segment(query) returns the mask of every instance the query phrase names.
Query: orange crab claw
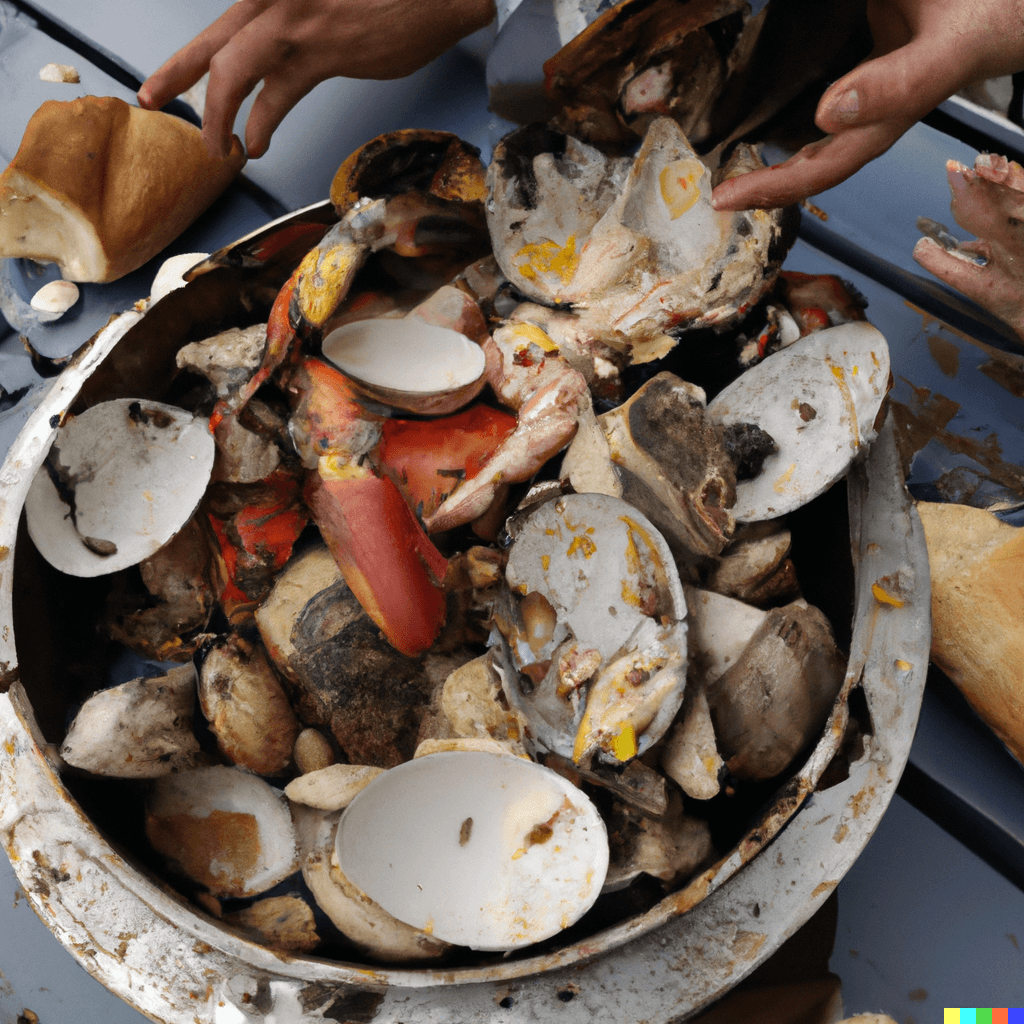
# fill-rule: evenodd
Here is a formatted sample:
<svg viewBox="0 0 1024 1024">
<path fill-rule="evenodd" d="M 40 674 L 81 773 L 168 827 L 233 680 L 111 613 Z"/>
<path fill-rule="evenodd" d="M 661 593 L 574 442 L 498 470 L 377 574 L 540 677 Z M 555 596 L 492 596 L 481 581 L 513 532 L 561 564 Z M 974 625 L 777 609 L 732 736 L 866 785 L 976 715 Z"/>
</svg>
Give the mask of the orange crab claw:
<svg viewBox="0 0 1024 1024">
<path fill-rule="evenodd" d="M 474 477 L 498 447 L 515 429 L 516 417 L 511 413 L 480 404 L 476 404 L 454 415 L 428 420 L 389 419 L 383 423 L 381 440 L 374 453 L 381 470 L 395 481 L 413 509 L 423 516 L 431 516 L 460 482 Z"/>
<path fill-rule="evenodd" d="M 379 440 L 382 417 L 366 408 L 348 378 L 331 365 L 314 357 L 305 357 L 299 364 L 289 380 L 289 389 L 294 397 L 290 429 L 293 442 L 305 466 L 313 469 L 323 455 L 331 454 L 358 457 L 371 449 Z"/>
<path fill-rule="evenodd" d="M 391 479 L 376 477 L 367 467 L 326 455 L 317 472 L 308 475 L 305 491 L 306 503 L 354 596 L 394 648 L 411 657 L 425 652 L 437 637 L 446 619 L 446 598 L 442 585 L 448 562 L 430 541 Z"/>
<path fill-rule="evenodd" d="M 269 593 L 274 577 L 285 565 L 296 541 L 308 522 L 308 517 L 299 504 L 299 481 L 292 475 L 279 469 L 263 481 L 254 500 L 250 500 L 227 520 L 211 512 L 208 518 L 217 539 L 223 584 L 219 601 L 230 621 L 249 614 Z"/>
<path fill-rule="evenodd" d="M 301 269 L 301 264 L 278 293 L 268 319 L 266 345 L 261 365 L 250 379 L 233 395 L 218 402 L 210 418 L 210 430 L 215 433 L 225 416 L 235 415 L 243 409 L 258 389 L 284 361 L 293 345 L 296 335 L 289 318 L 289 310 Z"/>
</svg>

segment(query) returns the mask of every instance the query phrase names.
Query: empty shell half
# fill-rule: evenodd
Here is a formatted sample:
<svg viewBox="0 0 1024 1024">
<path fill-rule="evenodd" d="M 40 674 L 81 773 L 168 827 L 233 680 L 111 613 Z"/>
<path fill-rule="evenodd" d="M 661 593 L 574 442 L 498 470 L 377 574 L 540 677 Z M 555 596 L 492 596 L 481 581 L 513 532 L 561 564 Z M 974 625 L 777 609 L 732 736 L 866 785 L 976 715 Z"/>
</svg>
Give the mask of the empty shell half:
<svg viewBox="0 0 1024 1024">
<path fill-rule="evenodd" d="M 238 769 L 219 765 L 162 777 L 154 785 L 146 806 L 146 833 L 151 845 L 179 871 L 218 897 L 247 897 L 263 893 L 299 869 L 295 831 L 287 802 L 266 781 Z"/>
<path fill-rule="evenodd" d="M 707 415 L 718 424 L 755 423 L 771 436 L 778 448 L 765 459 L 760 474 L 737 483 L 735 504 L 730 511 L 738 522 L 774 519 L 801 506 L 822 493 L 845 473 L 854 459 L 867 449 L 877 434 L 876 423 L 890 380 L 888 346 L 882 334 L 865 321 L 847 323 L 811 334 L 777 352 L 739 377 L 710 403 Z"/>
<path fill-rule="evenodd" d="M 323 355 L 366 393 L 384 403 L 414 412 L 439 415 L 454 411 L 469 402 L 484 386 L 485 355 L 477 343 L 451 327 L 427 322 L 419 316 L 410 315 L 399 319 L 379 318 L 351 322 L 333 330 L 323 341 Z"/>
<path fill-rule="evenodd" d="M 154 554 L 189 520 L 207 488 L 216 449 L 205 420 L 173 406 L 133 399 L 118 399 L 94 406 L 63 424 L 30 488 L 25 504 L 28 532 L 43 557 L 58 570 L 79 577 L 101 576 L 131 566 Z"/>
<path fill-rule="evenodd" d="M 510 950 L 547 938 L 578 920 L 599 896 L 608 866 L 608 842 L 604 822 L 587 796 L 556 772 L 519 757 L 481 752 L 436 753 L 398 766 L 375 778 L 353 800 L 342 816 L 336 839 L 336 858 L 347 878 L 394 917 L 445 941 L 482 950 Z"/>
</svg>

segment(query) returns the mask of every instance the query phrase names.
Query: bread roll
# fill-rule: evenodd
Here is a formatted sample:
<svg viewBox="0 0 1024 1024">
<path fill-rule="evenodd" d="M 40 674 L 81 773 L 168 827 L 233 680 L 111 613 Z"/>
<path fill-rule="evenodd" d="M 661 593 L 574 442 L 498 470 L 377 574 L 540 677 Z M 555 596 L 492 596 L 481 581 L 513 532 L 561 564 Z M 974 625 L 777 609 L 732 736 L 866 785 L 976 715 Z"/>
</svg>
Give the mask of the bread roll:
<svg viewBox="0 0 1024 1024">
<path fill-rule="evenodd" d="M 1024 532 L 983 509 L 953 504 L 917 503 L 928 546 L 932 593 L 932 660 L 949 676 L 981 717 L 1019 761 L 1024 762 Z"/>
<path fill-rule="evenodd" d="M 117 98 L 89 96 L 65 102 L 47 101 L 31 117 L 16 156 L 0 177 L 0 257 L 25 257 L 58 264 L 64 279 L 79 282 L 110 282 L 146 263 L 191 224 L 229 184 L 245 163 L 244 150 L 236 137 L 227 160 L 211 159 L 197 127 L 169 114 L 134 107 Z"/>
</svg>

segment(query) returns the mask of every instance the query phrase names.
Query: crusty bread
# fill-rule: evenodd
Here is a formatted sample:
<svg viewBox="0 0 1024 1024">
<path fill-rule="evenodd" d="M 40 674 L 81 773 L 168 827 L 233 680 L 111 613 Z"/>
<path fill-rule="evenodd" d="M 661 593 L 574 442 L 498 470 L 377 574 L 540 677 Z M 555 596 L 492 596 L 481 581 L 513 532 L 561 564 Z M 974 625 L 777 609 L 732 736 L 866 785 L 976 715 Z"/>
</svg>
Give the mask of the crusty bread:
<svg viewBox="0 0 1024 1024">
<path fill-rule="evenodd" d="M 963 505 L 919 503 L 918 508 L 924 528 L 929 555 L 932 591 L 932 660 L 951 678 L 977 712 L 1019 761 L 1024 762 L 1024 531 L 1001 521 L 988 511 Z"/>
<path fill-rule="evenodd" d="M 147 262 L 191 224 L 230 183 L 246 161 L 237 137 L 227 160 L 210 158 L 198 128 L 172 115 L 133 107 L 118 98 L 89 96 L 65 102 L 47 101 L 31 117 L 16 156 L 0 177 L 0 257 L 26 257 L 58 264 L 65 279 L 80 282 L 112 282 Z"/>
</svg>

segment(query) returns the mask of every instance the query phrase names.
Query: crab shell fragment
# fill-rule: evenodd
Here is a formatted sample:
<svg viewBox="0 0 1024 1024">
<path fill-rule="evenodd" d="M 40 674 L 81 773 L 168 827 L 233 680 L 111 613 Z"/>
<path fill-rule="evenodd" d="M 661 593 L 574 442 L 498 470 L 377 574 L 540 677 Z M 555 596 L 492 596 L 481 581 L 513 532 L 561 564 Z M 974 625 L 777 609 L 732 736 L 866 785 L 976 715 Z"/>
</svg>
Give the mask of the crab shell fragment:
<svg viewBox="0 0 1024 1024">
<path fill-rule="evenodd" d="M 512 284 L 529 298 L 549 306 L 569 302 L 589 330 L 604 341 L 631 349 L 634 362 L 650 358 L 644 346 L 669 330 L 724 324 L 742 315 L 770 289 L 788 246 L 794 223 L 792 210 L 719 213 L 711 207 L 712 172 L 692 148 L 679 126 L 667 117 L 653 121 L 634 160 L 605 157 L 596 149 L 549 129 L 531 126 L 507 135 L 497 147 L 489 171 L 488 224 L 497 261 Z M 720 174 L 727 177 L 760 164 L 751 148 L 740 146 Z"/>
</svg>

